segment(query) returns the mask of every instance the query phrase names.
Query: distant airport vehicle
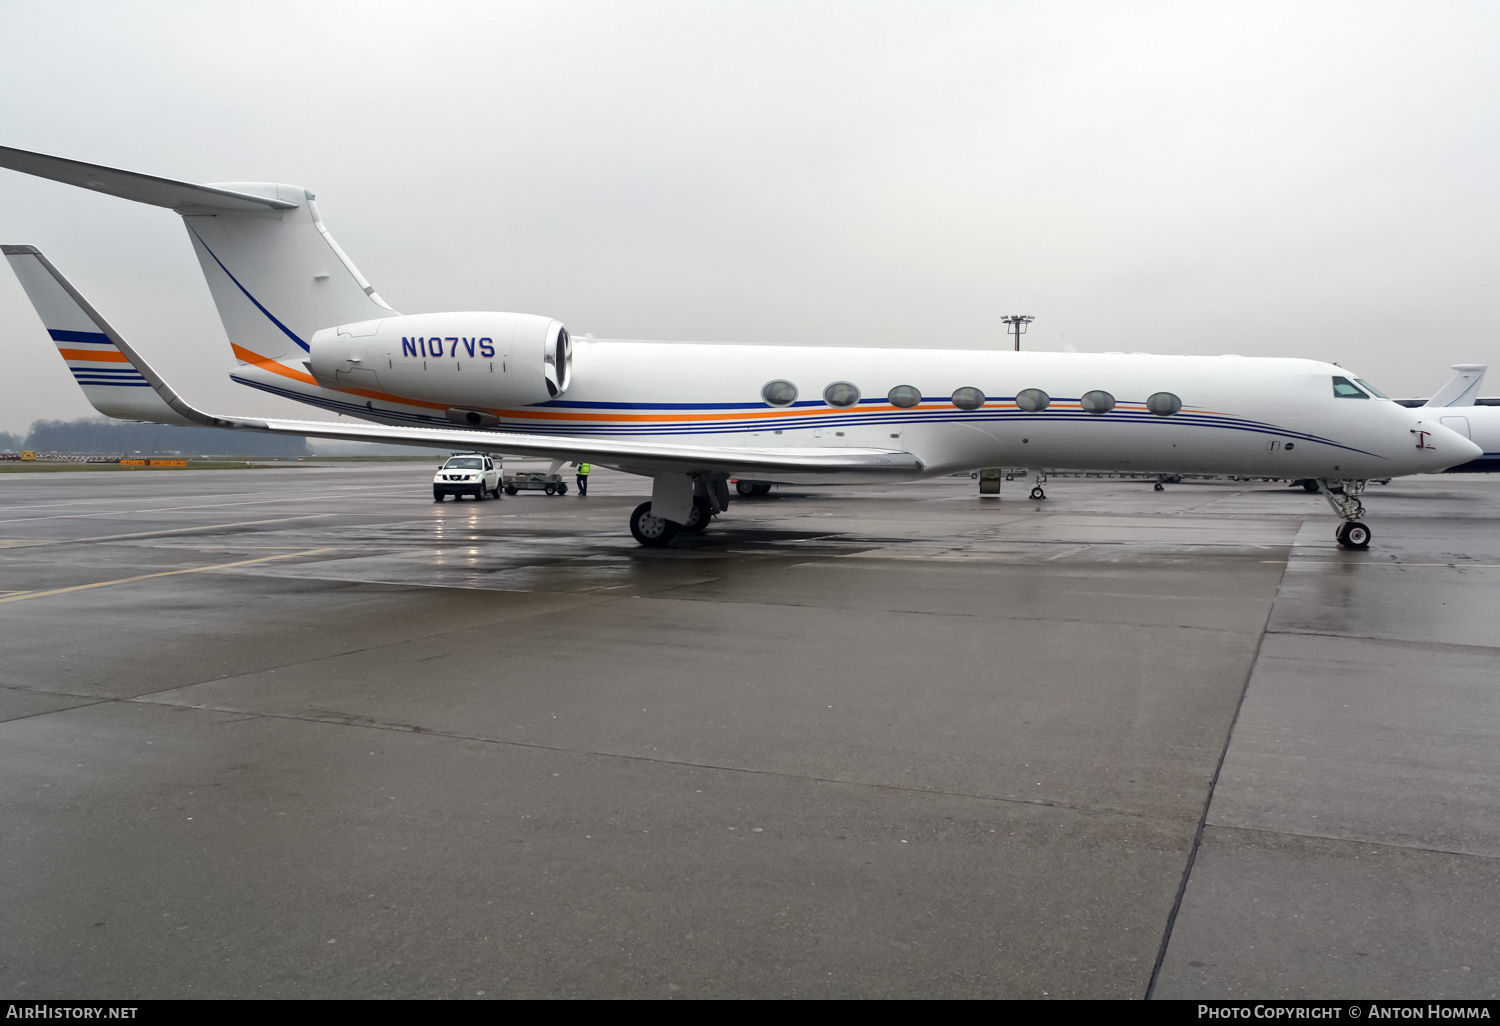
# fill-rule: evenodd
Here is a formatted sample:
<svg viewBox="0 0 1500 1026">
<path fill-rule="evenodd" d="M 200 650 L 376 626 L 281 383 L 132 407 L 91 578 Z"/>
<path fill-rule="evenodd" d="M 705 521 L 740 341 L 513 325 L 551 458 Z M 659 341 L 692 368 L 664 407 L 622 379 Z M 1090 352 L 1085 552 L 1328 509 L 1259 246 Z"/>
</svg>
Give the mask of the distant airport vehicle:
<svg viewBox="0 0 1500 1026">
<path fill-rule="evenodd" d="M 1363 549 L 1370 540 L 1360 496 L 1368 479 L 1435 471 L 1478 458 L 1482 450 L 1427 411 L 1405 409 L 1339 366 L 1310 360 L 961 350 L 691 344 L 575 339 L 558 319 L 524 313 L 460 312 L 401 315 L 384 301 L 327 233 L 312 193 L 295 186 L 265 183 L 197 185 L 21 150 L 0 147 L 0 166 L 176 211 L 183 219 L 239 364 L 230 377 L 239 383 L 370 423 L 299 421 L 205 413 L 184 400 L 32 246 L 3 249 L 78 383 L 99 412 L 124 419 L 433 447 L 455 446 L 595 464 L 653 478 L 652 498 L 630 514 L 630 531 L 645 546 L 668 545 L 680 530 L 697 531 L 729 506 L 729 478 L 758 483 L 829 484 L 912 480 L 979 468 L 1017 466 L 1318 479 L 1339 519 L 1338 544 Z M 929 344 L 957 330 L 938 312 Z"/>
<path fill-rule="evenodd" d="M 433 479 L 433 500 L 440 502 L 448 495 L 453 495 L 456 501 L 464 494 L 472 495 L 477 500 L 482 500 L 487 496 L 499 499 L 501 489 L 501 470 L 490 455 L 479 453 L 454 453 L 439 469 Z"/>
<path fill-rule="evenodd" d="M 517 471 L 504 477 L 504 486 L 507 494 L 515 495 L 522 490 L 535 490 L 542 491 L 549 496 L 566 494 L 568 487 L 561 474 L 551 471 Z"/>
</svg>

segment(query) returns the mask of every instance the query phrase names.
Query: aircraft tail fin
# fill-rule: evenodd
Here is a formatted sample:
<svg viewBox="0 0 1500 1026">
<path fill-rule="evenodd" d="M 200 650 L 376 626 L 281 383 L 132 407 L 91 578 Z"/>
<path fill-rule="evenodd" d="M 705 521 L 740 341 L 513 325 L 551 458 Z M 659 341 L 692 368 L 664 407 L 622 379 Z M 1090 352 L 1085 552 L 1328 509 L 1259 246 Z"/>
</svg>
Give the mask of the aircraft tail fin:
<svg viewBox="0 0 1500 1026">
<path fill-rule="evenodd" d="M 7 147 L 0 147 L 0 166 L 135 201 L 171 208 L 182 216 L 227 334 L 241 363 L 273 359 L 299 362 L 305 357 L 312 334 L 321 328 L 396 315 L 327 232 L 311 193 L 300 187 L 270 183 L 193 184 Z"/>
<path fill-rule="evenodd" d="M 8 245 L 0 247 L 79 386 L 97 411 L 110 418 L 177 425 L 203 424 L 183 409 L 192 412 L 136 355 L 126 342 L 34 246 Z"/>
<path fill-rule="evenodd" d="M 1462 364 L 1451 367 L 1457 374 L 1446 383 L 1425 403 L 1425 407 L 1458 407 L 1473 406 L 1488 365 Z"/>
</svg>

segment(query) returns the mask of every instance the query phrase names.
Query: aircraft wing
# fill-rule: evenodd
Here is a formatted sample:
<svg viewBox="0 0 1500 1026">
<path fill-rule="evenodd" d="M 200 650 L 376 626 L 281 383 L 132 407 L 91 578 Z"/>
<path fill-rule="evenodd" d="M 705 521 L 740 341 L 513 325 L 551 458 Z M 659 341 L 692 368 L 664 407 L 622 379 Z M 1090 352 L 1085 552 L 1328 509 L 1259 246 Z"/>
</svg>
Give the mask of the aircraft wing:
<svg viewBox="0 0 1500 1026">
<path fill-rule="evenodd" d="M 100 412 L 116 418 L 177 425 L 186 424 L 269 433 L 447 449 L 478 450 L 567 461 L 584 461 L 647 476 L 670 473 L 727 474 L 763 481 L 794 483 L 857 483 L 912 479 L 923 471 L 923 462 L 911 453 L 895 450 L 841 447 L 751 448 L 670 444 L 592 437 L 555 436 L 467 429 L 389 426 L 370 423 L 307 421 L 232 416 L 203 412 L 186 401 L 133 349 L 34 246 L 0 246 L 86 395 Z"/>
</svg>

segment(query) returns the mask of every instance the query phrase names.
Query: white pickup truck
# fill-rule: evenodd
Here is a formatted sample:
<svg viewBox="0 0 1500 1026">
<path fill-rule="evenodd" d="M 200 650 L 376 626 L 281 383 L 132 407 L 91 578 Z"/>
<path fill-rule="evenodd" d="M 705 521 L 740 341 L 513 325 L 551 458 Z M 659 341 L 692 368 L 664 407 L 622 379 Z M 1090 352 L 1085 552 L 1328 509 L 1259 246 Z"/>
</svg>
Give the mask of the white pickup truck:
<svg viewBox="0 0 1500 1026">
<path fill-rule="evenodd" d="M 502 474 L 499 463 L 489 455 L 477 453 L 455 453 L 440 467 L 433 480 L 433 491 L 434 501 L 441 502 L 448 495 L 453 495 L 456 502 L 462 495 L 470 494 L 480 501 L 488 496 L 498 499 L 500 495 Z"/>
</svg>

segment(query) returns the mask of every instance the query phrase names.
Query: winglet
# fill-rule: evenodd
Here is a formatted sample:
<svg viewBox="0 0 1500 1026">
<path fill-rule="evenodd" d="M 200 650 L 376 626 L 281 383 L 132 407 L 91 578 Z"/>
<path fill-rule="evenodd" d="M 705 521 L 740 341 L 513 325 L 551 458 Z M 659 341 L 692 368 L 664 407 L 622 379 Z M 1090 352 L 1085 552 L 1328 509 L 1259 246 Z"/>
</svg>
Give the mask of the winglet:
<svg viewBox="0 0 1500 1026">
<path fill-rule="evenodd" d="M 5 245 L 0 248 L 84 394 L 99 413 L 118 419 L 178 425 L 216 426 L 218 421 L 187 404 L 127 343 L 36 247 L 24 245 Z"/>
</svg>

